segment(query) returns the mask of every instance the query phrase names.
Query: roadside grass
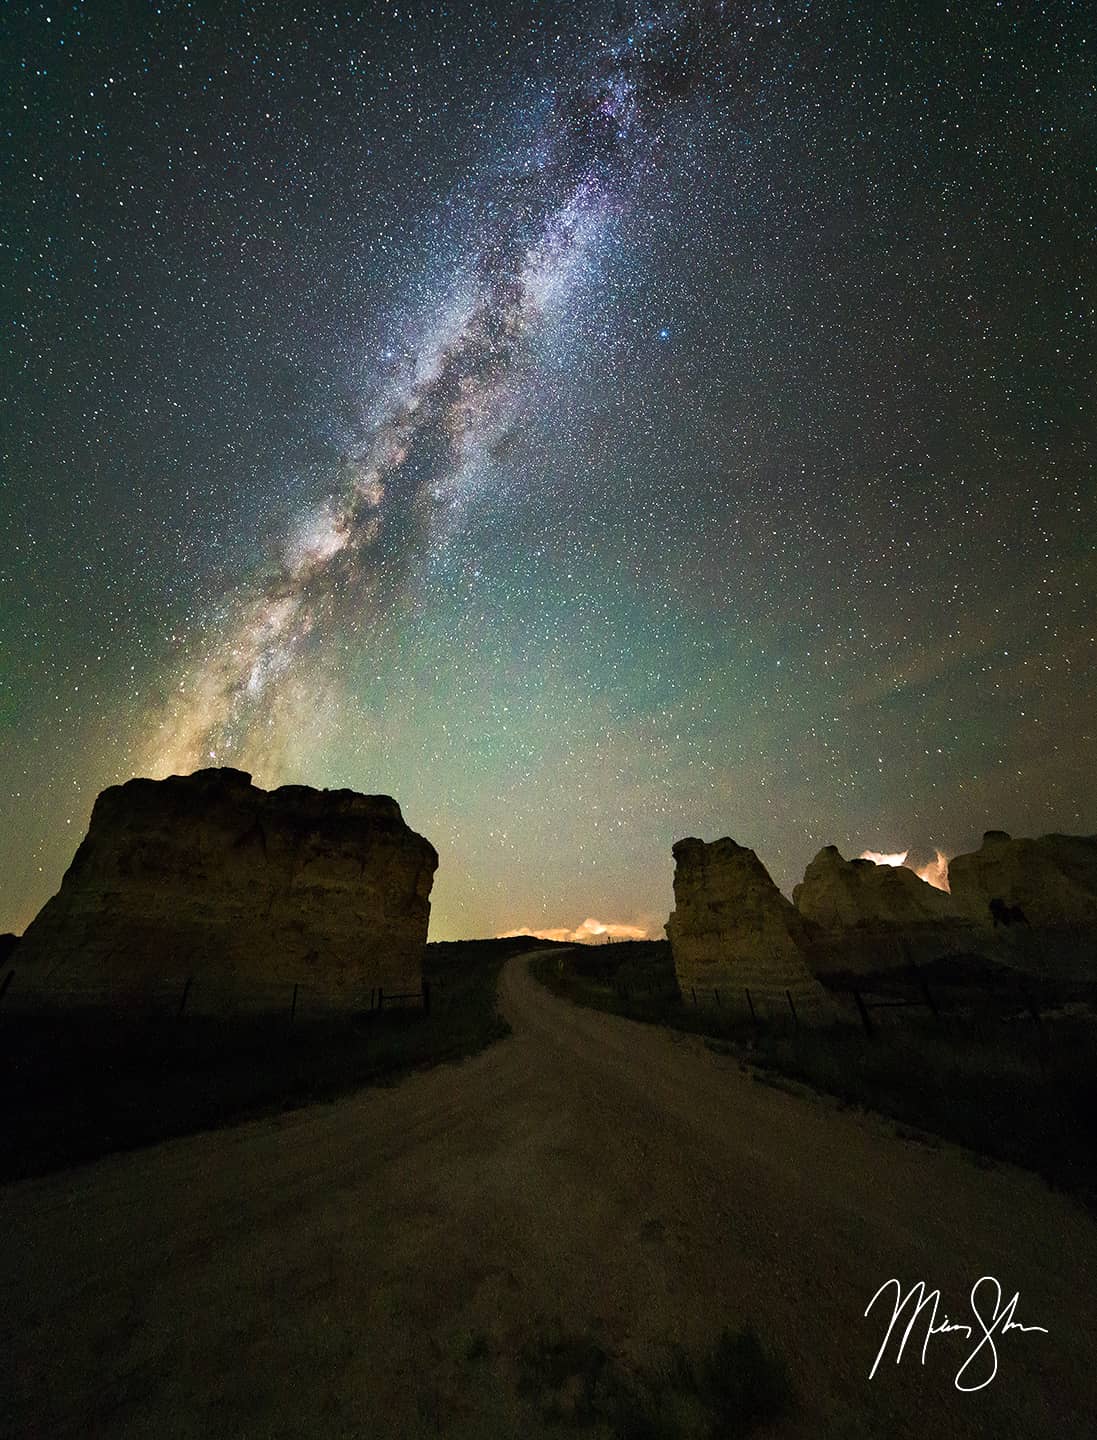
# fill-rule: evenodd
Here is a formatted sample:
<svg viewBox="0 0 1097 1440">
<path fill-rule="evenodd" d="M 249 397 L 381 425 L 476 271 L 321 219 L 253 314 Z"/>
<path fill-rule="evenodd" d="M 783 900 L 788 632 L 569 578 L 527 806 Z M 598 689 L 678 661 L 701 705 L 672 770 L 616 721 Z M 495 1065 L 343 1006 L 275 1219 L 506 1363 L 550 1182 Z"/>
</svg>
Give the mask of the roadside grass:
<svg viewBox="0 0 1097 1440">
<path fill-rule="evenodd" d="M 707 1353 L 693 1361 L 680 1346 L 668 1347 L 663 1364 L 642 1371 L 624 1366 L 620 1357 L 592 1334 L 561 1330 L 544 1336 L 524 1348 L 519 1358 L 519 1394 L 538 1408 L 543 1422 L 571 1429 L 595 1429 L 621 1440 L 738 1440 L 783 1417 L 793 1408 L 792 1391 L 786 1363 L 748 1327 L 734 1331 L 725 1328 Z"/>
<path fill-rule="evenodd" d="M 1097 1204 L 1097 1028 L 1089 1014 L 1045 1014 L 1038 1029 L 1023 1008 L 963 1005 L 936 1018 L 913 1009 L 880 1025 L 871 1039 L 858 1024 L 839 1024 L 819 1029 L 746 1020 L 715 1008 L 682 1003 L 666 942 L 647 942 L 648 949 L 631 953 L 629 942 L 592 948 L 592 955 L 545 956 L 531 962 L 532 974 L 556 994 L 589 1007 L 705 1036 L 711 1047 L 758 1069 L 757 1079 L 780 1085 L 791 1080 L 837 1097 L 843 1104 L 874 1110 L 899 1122 L 896 1133 L 927 1132 L 960 1144 L 988 1158 L 1017 1164 L 1037 1172 L 1053 1187 L 1075 1193 L 1093 1208 Z"/>
<path fill-rule="evenodd" d="M 432 983 L 431 1015 L 412 1009 L 308 1019 L 269 1015 L 214 1018 L 200 1016 L 128 1018 L 92 1010 L 32 1014 L 0 1011 L 0 1181 L 10 1181 L 89 1161 L 102 1155 L 338 1097 L 366 1085 L 393 1083 L 411 1070 L 471 1056 L 510 1032 L 495 1006 L 499 971 L 506 958 L 544 943 L 523 938 L 510 941 L 458 942 L 426 946 L 423 976 Z"/>
</svg>

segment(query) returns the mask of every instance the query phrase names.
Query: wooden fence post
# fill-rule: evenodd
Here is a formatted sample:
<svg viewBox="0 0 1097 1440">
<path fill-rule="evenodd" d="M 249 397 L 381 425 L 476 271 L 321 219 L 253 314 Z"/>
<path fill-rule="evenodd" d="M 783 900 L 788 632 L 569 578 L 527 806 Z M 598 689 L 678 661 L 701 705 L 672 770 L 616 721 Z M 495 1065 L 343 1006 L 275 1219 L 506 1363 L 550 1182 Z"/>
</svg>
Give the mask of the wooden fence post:
<svg viewBox="0 0 1097 1440">
<path fill-rule="evenodd" d="M 188 977 L 184 985 L 177 1013 L 177 1019 L 182 1017 L 186 1006 L 192 982 L 191 977 Z"/>
<path fill-rule="evenodd" d="M 860 990 L 853 990 L 853 995 L 859 1011 L 866 1035 L 871 1038 L 873 1034 L 873 1026 L 862 996 Z"/>
</svg>

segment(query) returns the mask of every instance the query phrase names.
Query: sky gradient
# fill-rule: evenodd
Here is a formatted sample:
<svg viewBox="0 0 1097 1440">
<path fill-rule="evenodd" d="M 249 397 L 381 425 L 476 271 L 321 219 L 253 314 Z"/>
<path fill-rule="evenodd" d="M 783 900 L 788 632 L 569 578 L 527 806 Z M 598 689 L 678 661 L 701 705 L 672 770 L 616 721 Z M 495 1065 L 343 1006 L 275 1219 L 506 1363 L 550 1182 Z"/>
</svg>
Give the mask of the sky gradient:
<svg viewBox="0 0 1097 1440">
<path fill-rule="evenodd" d="M 0 561 L 0 929 L 21 929 L 58 885 L 101 787 L 132 776 L 234 763 L 264 785 L 292 782 L 391 794 L 439 851 L 432 939 L 602 921 L 657 935 L 671 907 L 672 841 L 727 834 L 754 848 L 787 893 L 818 848 L 962 852 L 992 826 L 1024 834 L 1097 830 L 1095 377 L 1097 26 L 1087 5 L 573 4 L 501 3 L 310 8 L 287 5 L 12 5 L 5 23 L 3 546 Z"/>
</svg>

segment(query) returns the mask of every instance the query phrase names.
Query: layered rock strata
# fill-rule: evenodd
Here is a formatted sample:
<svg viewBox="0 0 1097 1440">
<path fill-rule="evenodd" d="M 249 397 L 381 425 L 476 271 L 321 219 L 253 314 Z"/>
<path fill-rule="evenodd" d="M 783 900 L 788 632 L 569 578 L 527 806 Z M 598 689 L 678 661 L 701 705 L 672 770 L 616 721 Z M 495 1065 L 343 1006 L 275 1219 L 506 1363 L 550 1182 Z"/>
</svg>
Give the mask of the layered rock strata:
<svg viewBox="0 0 1097 1440">
<path fill-rule="evenodd" d="M 947 955 L 972 952 L 982 941 L 976 922 L 961 916 L 950 894 L 933 887 L 905 866 L 880 865 L 865 859 L 845 860 L 835 846 L 827 846 L 816 855 L 792 895 L 797 910 L 807 923 L 806 946 L 811 968 L 817 973 L 871 973 L 933 961 Z"/>
<path fill-rule="evenodd" d="M 395 799 L 285 785 L 269 793 L 252 785 L 249 774 L 231 769 L 210 769 L 160 780 L 136 779 L 102 792 L 94 806 L 89 830 L 56 894 L 29 926 L 17 949 L 17 986 L 84 1003 L 173 989 L 191 980 L 188 1008 L 212 1010 L 286 1006 L 294 985 L 339 1007 L 366 1003 L 374 986 L 405 993 L 419 989 L 437 852 L 405 824 Z"/>
<path fill-rule="evenodd" d="M 684 998 L 746 1012 L 752 1004 L 759 1016 L 791 1018 L 793 1006 L 801 1023 L 820 1023 L 833 1018 L 833 1007 L 823 987 L 814 979 L 804 958 L 804 923 L 791 903 L 781 894 L 754 852 L 726 837 L 709 844 L 695 838 L 682 839 L 673 846 L 675 908 L 666 925 L 680 989 Z"/>
</svg>

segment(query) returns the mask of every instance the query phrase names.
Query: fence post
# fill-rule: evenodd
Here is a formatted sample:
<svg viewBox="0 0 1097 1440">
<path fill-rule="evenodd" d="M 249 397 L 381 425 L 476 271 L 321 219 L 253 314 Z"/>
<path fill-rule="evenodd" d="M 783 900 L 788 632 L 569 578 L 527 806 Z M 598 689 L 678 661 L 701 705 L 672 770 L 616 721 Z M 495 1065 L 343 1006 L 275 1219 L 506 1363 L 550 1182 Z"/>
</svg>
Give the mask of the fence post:
<svg viewBox="0 0 1097 1440">
<path fill-rule="evenodd" d="M 192 978 L 188 977 L 184 985 L 177 1013 L 177 1019 L 182 1017 L 184 1012 L 191 987 L 192 982 Z"/>
<path fill-rule="evenodd" d="M 756 1024 L 757 1022 L 757 1018 L 750 990 L 746 987 L 745 992 L 752 1022 Z"/>
<path fill-rule="evenodd" d="M 871 1038 L 873 1034 L 873 1027 L 866 1007 L 860 991 L 855 989 L 852 993 L 856 1002 L 864 1028 L 866 1035 Z"/>
<path fill-rule="evenodd" d="M 786 996 L 790 1010 L 792 1014 L 794 1025 L 798 1027 L 798 1018 L 797 1014 L 790 990 L 786 989 Z"/>
<path fill-rule="evenodd" d="M 0 1000 L 2 1000 L 13 980 L 15 973 L 14 969 L 8 971 L 2 982 L 0 982 Z"/>
<path fill-rule="evenodd" d="M 290 1019 L 294 1021 L 297 1005 L 299 984 L 295 981 L 293 988 Z"/>
<path fill-rule="evenodd" d="M 431 1009 L 431 986 L 429 980 L 423 978 L 422 985 L 422 994 L 424 1015 L 429 1016 Z"/>
</svg>

